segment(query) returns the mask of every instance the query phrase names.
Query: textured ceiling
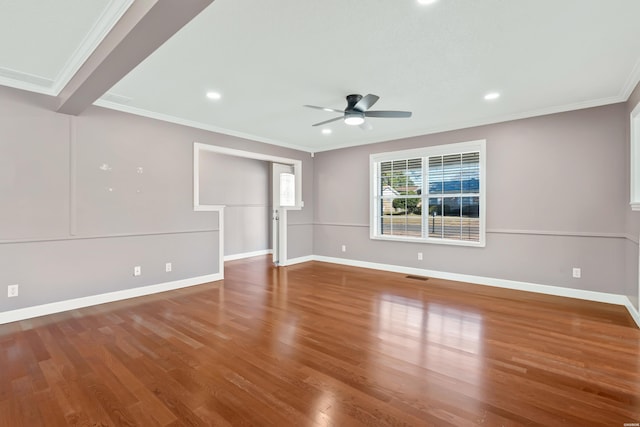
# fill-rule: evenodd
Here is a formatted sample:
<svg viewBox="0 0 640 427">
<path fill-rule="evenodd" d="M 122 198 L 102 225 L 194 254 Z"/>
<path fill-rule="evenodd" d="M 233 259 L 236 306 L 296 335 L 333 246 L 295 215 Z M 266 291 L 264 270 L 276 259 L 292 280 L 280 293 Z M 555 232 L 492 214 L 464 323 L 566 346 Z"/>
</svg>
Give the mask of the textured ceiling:
<svg viewBox="0 0 640 427">
<path fill-rule="evenodd" d="M 301 0 L 217 0 L 118 83 L 96 104 L 126 111 L 314 152 L 548 113 L 624 101 L 640 78 L 640 0 L 441 0 L 430 5 L 419 5 L 416 0 L 376 1 L 334 0 L 317 1 Z M 118 11 L 117 2 L 61 0 L 66 12 L 46 7 L 31 16 L 23 10 L 15 14 L 34 34 L 7 18 L 4 9 L 28 2 L 0 0 L 0 33 L 2 37 L 0 67 L 56 80 L 86 34 L 94 30 L 99 14 L 107 8 Z M 310 124 L 333 118 L 337 114 L 303 107 L 303 103 L 343 109 L 349 93 L 375 93 L 381 98 L 373 109 L 414 111 L 411 119 L 367 119 L 374 129 L 366 131 L 338 121 L 324 127 L 333 130 L 329 136 Z M 221 93 L 222 99 L 213 102 L 204 95 L 212 89 Z M 493 90 L 501 93 L 500 99 L 489 102 L 482 97 Z M 69 34 L 63 36 L 51 30 L 70 24 Z M 27 37 L 29 44 L 11 43 L 18 37 Z M 42 55 L 43 61 L 35 61 L 33 55 Z M 47 26 L 49 17 L 58 23 Z"/>
</svg>

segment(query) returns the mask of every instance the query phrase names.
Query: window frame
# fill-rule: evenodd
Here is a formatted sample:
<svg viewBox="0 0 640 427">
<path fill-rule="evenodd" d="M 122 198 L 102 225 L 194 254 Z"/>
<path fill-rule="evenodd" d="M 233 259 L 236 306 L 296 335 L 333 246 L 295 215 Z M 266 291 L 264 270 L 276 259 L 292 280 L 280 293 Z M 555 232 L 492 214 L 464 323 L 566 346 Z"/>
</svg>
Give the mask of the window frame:
<svg viewBox="0 0 640 427">
<path fill-rule="evenodd" d="M 280 191 L 279 198 L 279 207 L 295 207 L 296 205 L 295 197 L 296 193 L 295 177 L 295 173 L 285 173 L 283 172 L 279 174 L 280 185 L 279 186 Z M 286 187 L 289 186 L 289 191 L 284 191 L 288 188 Z"/>
<path fill-rule="evenodd" d="M 370 222 L 369 227 L 370 239 L 374 240 L 437 244 L 460 246 L 481 247 L 486 247 L 486 140 L 478 140 L 396 151 L 370 154 L 370 191 L 369 198 L 370 204 L 369 208 Z M 428 162 L 428 158 L 432 156 L 443 156 L 467 153 L 468 152 L 480 152 L 479 165 L 479 174 L 480 186 L 478 195 L 479 199 L 479 241 L 473 241 L 429 237 L 389 236 L 380 234 L 379 201 L 382 196 L 379 192 L 378 164 L 383 162 L 416 158 L 423 158 L 423 188 L 428 186 L 428 176 L 424 176 L 424 162 Z M 424 201 L 429 199 L 428 194 L 423 191 L 419 197 Z M 422 225 L 424 230 L 425 219 L 429 216 L 422 215 Z"/>
</svg>

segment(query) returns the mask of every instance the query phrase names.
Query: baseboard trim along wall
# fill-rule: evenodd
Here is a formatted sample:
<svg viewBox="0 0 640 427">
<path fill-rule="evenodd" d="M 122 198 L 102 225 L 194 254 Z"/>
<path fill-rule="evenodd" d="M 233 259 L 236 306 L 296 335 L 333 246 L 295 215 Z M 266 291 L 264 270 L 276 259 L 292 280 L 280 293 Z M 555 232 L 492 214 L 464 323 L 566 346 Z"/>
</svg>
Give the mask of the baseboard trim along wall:
<svg viewBox="0 0 640 427">
<path fill-rule="evenodd" d="M 625 306 L 640 329 L 640 315 L 627 296 L 622 295 L 576 289 L 501 279 L 438 271 L 362 261 L 316 255 L 307 258 L 317 261 L 386 271 L 423 276 L 495 287 L 532 292 L 550 295 L 593 301 Z M 290 260 L 289 264 L 294 263 L 296 260 Z"/>
<path fill-rule="evenodd" d="M 286 262 L 286 266 L 288 266 L 316 260 L 317 257 L 316 257 L 312 255 L 308 255 L 310 256 L 306 256 L 290 259 L 289 258 Z"/>
<path fill-rule="evenodd" d="M 634 306 L 629 299 L 630 298 L 626 298 L 626 302 L 625 305 L 629 313 L 640 329 L 640 312 L 638 312 Z"/>
<path fill-rule="evenodd" d="M 79 298 L 23 308 L 5 312 L 0 312 L 0 324 L 4 324 L 51 314 L 122 300 L 198 285 L 223 279 L 223 275 L 219 273 L 207 275 L 158 284 L 140 287 Z"/>
<path fill-rule="evenodd" d="M 317 261 L 392 272 L 417 275 L 495 287 L 587 300 L 625 306 L 636 324 L 640 329 L 640 314 L 626 296 L 599 292 L 582 290 L 524 282 L 445 272 L 386 264 L 315 255 L 310 255 L 287 260 L 287 266 L 313 261 Z M 193 286 L 224 279 L 222 273 L 208 275 L 102 294 L 18 309 L 0 313 L 0 324 L 4 324 L 42 316 L 91 306 Z M 240 259 L 269 254 L 272 250 L 266 250 L 227 256 L 224 260 Z"/>
<path fill-rule="evenodd" d="M 270 249 L 264 249 L 266 250 L 262 250 L 249 252 L 237 254 L 225 255 L 224 257 L 224 261 L 230 261 L 248 258 L 266 255 L 271 254 L 274 252 Z"/>
</svg>

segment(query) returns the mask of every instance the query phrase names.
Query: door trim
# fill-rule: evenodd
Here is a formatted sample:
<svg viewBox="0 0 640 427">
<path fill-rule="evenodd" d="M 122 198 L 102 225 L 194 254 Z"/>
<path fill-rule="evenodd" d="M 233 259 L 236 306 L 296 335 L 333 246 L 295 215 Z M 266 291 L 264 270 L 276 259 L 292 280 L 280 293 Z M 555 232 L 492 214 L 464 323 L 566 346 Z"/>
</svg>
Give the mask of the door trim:
<svg viewBox="0 0 640 427">
<path fill-rule="evenodd" d="M 302 198 L 302 161 L 300 160 L 241 150 L 194 142 L 193 171 L 193 196 L 194 210 L 204 210 L 197 208 L 205 206 L 213 206 L 200 204 L 199 185 L 199 162 L 200 152 L 205 151 L 245 158 L 260 160 L 291 165 L 293 166 L 296 179 L 296 201 L 295 206 L 287 207 L 288 210 L 300 210 L 304 205 Z"/>
<path fill-rule="evenodd" d="M 286 164 L 293 166 L 296 182 L 295 206 L 281 208 L 281 214 L 286 215 L 286 210 L 301 210 L 304 205 L 302 198 L 302 161 L 298 159 L 294 159 L 247 151 L 218 146 L 196 142 L 193 142 L 193 211 L 213 211 L 218 212 L 219 244 L 219 265 L 220 273 L 224 278 L 224 205 L 209 205 L 200 203 L 200 173 L 199 168 L 201 152 L 211 152 L 245 158 L 272 162 Z M 286 265 L 286 261 L 280 265 Z M 286 237 L 286 228 L 284 231 Z"/>
</svg>

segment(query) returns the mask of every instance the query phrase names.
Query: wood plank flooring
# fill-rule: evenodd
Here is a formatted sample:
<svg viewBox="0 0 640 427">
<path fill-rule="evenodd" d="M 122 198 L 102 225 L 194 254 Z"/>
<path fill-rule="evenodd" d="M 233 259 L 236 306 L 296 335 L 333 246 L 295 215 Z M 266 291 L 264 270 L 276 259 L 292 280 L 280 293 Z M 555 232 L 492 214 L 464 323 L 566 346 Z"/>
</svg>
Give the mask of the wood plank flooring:
<svg viewBox="0 0 640 427">
<path fill-rule="evenodd" d="M 513 426 L 518 425 L 621 426 L 640 422 L 640 333 L 623 307 L 432 279 L 424 281 L 398 274 L 313 262 L 282 268 L 273 268 L 266 256 L 227 263 L 225 281 L 0 326 L 0 426 L 239 426 L 347 426 L 356 425 L 379 426 Z"/>
</svg>

